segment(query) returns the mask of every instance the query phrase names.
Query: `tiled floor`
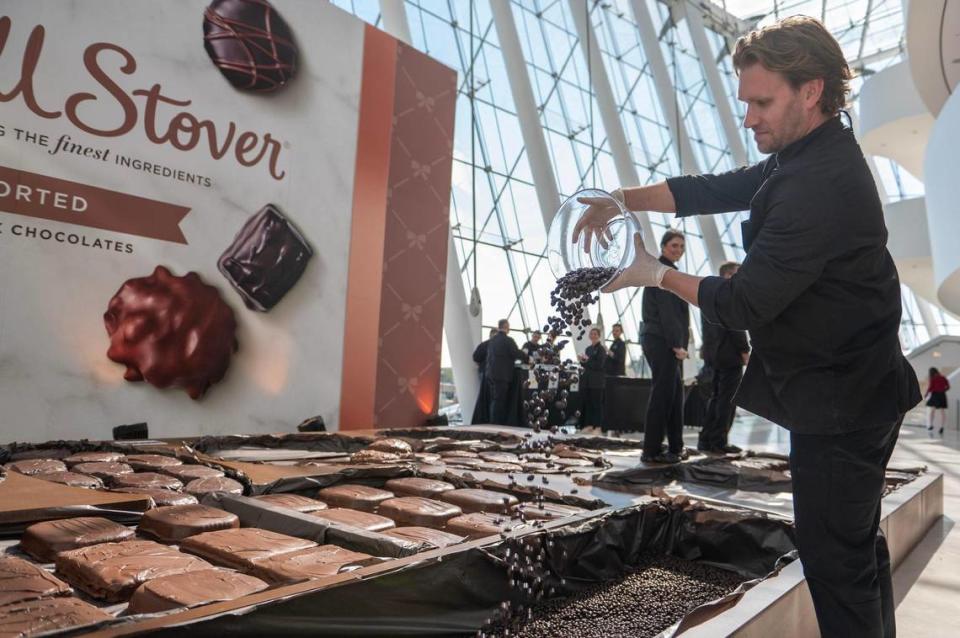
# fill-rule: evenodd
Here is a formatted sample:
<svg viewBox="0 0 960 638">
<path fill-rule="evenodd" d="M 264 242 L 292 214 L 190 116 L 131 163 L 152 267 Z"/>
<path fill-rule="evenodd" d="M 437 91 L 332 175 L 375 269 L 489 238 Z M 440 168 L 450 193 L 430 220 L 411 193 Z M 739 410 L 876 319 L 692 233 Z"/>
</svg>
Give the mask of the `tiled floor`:
<svg viewBox="0 0 960 638">
<path fill-rule="evenodd" d="M 900 439 L 891 464 L 910 465 L 922 464 L 944 476 L 944 516 L 941 523 L 933 527 L 923 540 L 894 574 L 897 609 L 898 635 L 902 638 L 941 638 L 960 635 L 960 530 L 955 524 L 960 518 L 960 438 L 956 429 L 949 427 L 944 436 L 930 436 L 923 425 L 923 414 L 915 414 L 901 430 Z M 745 448 L 782 452 L 789 451 L 789 438 L 785 430 L 754 416 L 739 416 L 731 432 L 730 442 Z M 697 434 L 693 429 L 686 429 L 685 436 L 688 445 L 695 446 Z"/>
</svg>

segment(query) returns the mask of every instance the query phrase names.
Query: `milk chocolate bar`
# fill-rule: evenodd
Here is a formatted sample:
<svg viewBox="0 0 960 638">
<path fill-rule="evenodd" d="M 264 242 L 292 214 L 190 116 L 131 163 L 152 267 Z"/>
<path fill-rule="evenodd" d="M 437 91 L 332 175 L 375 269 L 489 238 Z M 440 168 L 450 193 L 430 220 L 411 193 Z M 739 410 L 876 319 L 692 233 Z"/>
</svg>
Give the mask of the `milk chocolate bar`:
<svg viewBox="0 0 960 638">
<path fill-rule="evenodd" d="M 206 561 L 152 541 L 132 540 L 119 543 L 105 543 L 59 553 L 56 558 L 56 571 L 69 583 L 93 597 L 110 602 L 120 602 L 128 599 L 138 586 L 154 578 L 198 570 L 212 568 Z"/>
<path fill-rule="evenodd" d="M 302 235 L 274 204 L 268 204 L 247 221 L 218 261 L 218 268 L 240 295 L 249 309 L 265 312 L 275 306 L 296 283 L 302 275 L 313 252 Z"/>
<path fill-rule="evenodd" d="M 0 606 L 0 636 L 25 637 L 54 632 L 59 632 L 91 626 L 103 622 L 113 620 L 113 616 L 77 598 L 69 597 L 53 597 L 36 600 L 24 601 Z"/>
<path fill-rule="evenodd" d="M 389 499 L 381 503 L 378 512 L 382 515 L 390 518 L 400 525 L 422 526 L 436 528 L 442 528 L 450 518 L 463 514 L 461 508 L 452 504 L 427 498 L 414 496 L 408 496 Z"/>
<path fill-rule="evenodd" d="M 13 471 L 25 475 L 34 475 L 62 471 L 66 471 L 67 467 L 62 461 L 54 459 L 33 459 L 14 461 L 10 463 L 6 464 L 5 468 L 9 471 Z"/>
<path fill-rule="evenodd" d="M 321 489 L 317 492 L 317 498 L 334 507 L 341 507 L 369 512 L 376 512 L 378 505 L 382 502 L 395 496 L 392 492 L 364 485 L 350 484 L 343 484 Z"/>
<path fill-rule="evenodd" d="M 271 583 L 288 583 L 334 575 L 351 567 L 358 567 L 375 561 L 374 557 L 367 554 L 352 551 L 329 544 L 254 561 L 249 570 L 251 574 Z"/>
<path fill-rule="evenodd" d="M 242 495 L 244 489 L 242 484 L 235 480 L 224 477 L 210 477 L 195 479 L 186 484 L 184 491 L 201 499 L 206 494 L 221 492 L 238 495 Z"/>
<path fill-rule="evenodd" d="M 270 494 L 252 497 L 260 501 L 274 506 L 292 509 L 299 512 L 308 513 L 328 509 L 328 505 L 321 501 L 295 494 L 289 494 L 279 493 L 277 494 Z"/>
<path fill-rule="evenodd" d="M 152 500 L 155 507 L 160 508 L 170 506 L 189 505 L 198 503 L 197 498 L 189 494 L 162 489 L 135 487 L 126 487 L 112 490 L 116 492 L 148 495 Z"/>
<path fill-rule="evenodd" d="M 171 476 L 154 472 L 135 472 L 137 473 L 122 474 L 115 477 L 111 480 L 111 486 L 118 488 L 125 488 L 132 487 L 139 488 L 162 489 L 176 491 L 182 489 L 183 485 L 179 480 Z"/>
<path fill-rule="evenodd" d="M 62 460 L 69 466 L 73 466 L 80 463 L 107 462 L 123 462 L 125 457 L 123 453 L 104 451 L 93 451 L 89 452 L 81 452 L 66 457 Z"/>
<path fill-rule="evenodd" d="M 430 498 L 434 498 L 446 491 L 455 489 L 454 485 L 444 481 L 419 477 L 405 477 L 391 479 L 386 482 L 385 488 L 401 496 L 418 496 Z"/>
<path fill-rule="evenodd" d="M 138 528 L 139 532 L 166 542 L 176 542 L 196 534 L 213 531 L 239 527 L 239 519 L 236 515 L 226 511 L 202 505 L 181 505 L 183 506 L 162 507 L 146 512 L 141 518 Z"/>
<path fill-rule="evenodd" d="M 193 480 L 201 478 L 210 478 L 221 477 L 225 474 L 217 469 L 202 465 L 179 465 L 160 468 L 158 471 L 178 479 L 182 482 L 187 483 Z"/>
<path fill-rule="evenodd" d="M 91 489 L 99 489 L 103 488 L 103 483 L 99 478 L 70 471 L 59 471 L 57 472 L 46 473 L 34 475 L 36 478 L 69 486 Z"/>
<path fill-rule="evenodd" d="M 182 465 L 181 461 L 174 457 L 155 454 L 133 454 L 126 456 L 126 463 L 137 471 L 159 471 L 160 469 Z"/>
<path fill-rule="evenodd" d="M 188 608 L 215 602 L 231 600 L 257 592 L 267 588 L 268 584 L 258 578 L 223 569 L 205 569 L 153 579 L 139 586 L 130 599 L 127 609 L 127 614 L 154 613 L 184 607 Z"/>
<path fill-rule="evenodd" d="M 411 541 L 427 545 L 426 550 L 440 548 L 456 544 L 464 541 L 465 537 L 447 532 L 425 527 L 413 526 L 406 526 L 384 531 L 383 534 L 403 540 Z"/>
<path fill-rule="evenodd" d="M 44 569 L 17 557 L 6 555 L 0 555 L 0 605 L 4 605 L 47 597 L 69 595 L 71 591 L 70 587 Z"/>
<path fill-rule="evenodd" d="M 339 508 L 334 508 L 312 513 L 313 516 L 317 517 L 330 522 L 356 527 L 370 531 L 381 531 L 395 527 L 395 523 L 391 519 L 375 514 L 351 509 Z"/>
<path fill-rule="evenodd" d="M 505 513 L 518 504 L 518 499 L 512 495 L 483 489 L 457 489 L 442 493 L 438 498 L 443 501 L 457 505 L 466 513 L 485 512 Z"/>
<path fill-rule="evenodd" d="M 123 541 L 133 538 L 134 531 L 122 525 L 101 517 L 80 517 L 40 522 L 27 527 L 20 541 L 20 548 L 25 552 L 43 562 L 53 561 L 57 553 L 101 543 Z"/>
<path fill-rule="evenodd" d="M 499 514 L 483 513 L 470 513 L 449 520 L 445 528 L 447 532 L 473 539 L 497 534 L 515 529 L 524 525 L 511 521 L 507 516 Z"/>
<path fill-rule="evenodd" d="M 317 546 L 314 542 L 258 528 L 239 528 L 202 533 L 185 539 L 179 544 L 182 550 L 199 556 L 221 566 L 244 570 L 249 567 L 252 561 Z"/>
</svg>

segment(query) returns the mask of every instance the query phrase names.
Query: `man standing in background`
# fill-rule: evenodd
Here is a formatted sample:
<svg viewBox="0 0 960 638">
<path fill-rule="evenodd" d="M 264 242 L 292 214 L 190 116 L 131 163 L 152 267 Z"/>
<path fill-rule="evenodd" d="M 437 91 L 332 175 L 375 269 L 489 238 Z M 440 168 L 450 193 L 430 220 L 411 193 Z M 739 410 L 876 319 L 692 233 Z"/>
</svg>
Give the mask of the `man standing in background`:
<svg viewBox="0 0 960 638">
<path fill-rule="evenodd" d="M 498 329 L 497 334 L 491 337 L 487 351 L 486 366 L 485 371 L 488 389 L 490 393 L 490 423 L 495 424 L 506 425 L 508 420 L 510 385 L 514 378 L 514 367 L 517 360 L 527 361 L 527 356 L 509 335 L 510 326 L 508 320 L 503 319 L 498 322 Z"/>
<path fill-rule="evenodd" d="M 610 345 L 605 365 L 605 372 L 607 376 L 626 376 L 625 368 L 626 346 L 622 338 L 623 330 L 621 323 L 617 323 L 612 326 L 612 332 L 613 340 Z"/>
<path fill-rule="evenodd" d="M 703 344 L 702 348 L 705 365 L 710 367 L 712 374 L 712 384 L 711 395 L 706 407 L 705 419 L 699 436 L 698 449 L 705 452 L 726 453 L 737 453 L 742 451 L 739 447 L 728 444 L 728 434 L 735 415 L 734 397 L 742 379 L 742 367 L 747 364 L 750 350 L 746 331 L 729 329 L 720 324 L 709 321 L 705 316 L 701 315 Z M 722 278 L 729 279 L 738 271 L 740 264 L 732 262 L 722 264 L 718 272 Z"/>
</svg>

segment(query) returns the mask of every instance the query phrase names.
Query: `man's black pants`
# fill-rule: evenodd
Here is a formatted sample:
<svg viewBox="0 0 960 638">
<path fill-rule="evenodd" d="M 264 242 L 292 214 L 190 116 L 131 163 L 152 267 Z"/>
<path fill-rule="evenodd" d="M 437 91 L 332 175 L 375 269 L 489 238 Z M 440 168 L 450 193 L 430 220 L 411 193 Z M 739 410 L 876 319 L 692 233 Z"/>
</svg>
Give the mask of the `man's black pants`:
<svg viewBox="0 0 960 638">
<path fill-rule="evenodd" d="M 742 366 L 715 369 L 712 384 L 712 393 L 706 407 L 705 420 L 699 436 L 699 447 L 706 449 L 720 449 L 728 444 L 728 434 L 735 415 L 735 408 L 733 400 L 742 378 Z"/>
<path fill-rule="evenodd" d="M 821 633 L 823 637 L 891 638 L 896 635 L 889 555 L 885 538 L 879 534 L 880 502 L 885 486 L 885 469 L 898 437 L 899 422 L 839 435 L 815 435 L 791 433 L 790 465 L 792 476 L 795 520 L 799 553 L 814 604 Z"/>
<path fill-rule="evenodd" d="M 666 341 L 659 337 L 647 335 L 643 337 L 641 342 L 643 354 L 651 368 L 652 382 L 645 420 L 643 454 L 649 456 L 655 456 L 662 453 L 662 442 L 665 430 L 668 438 L 669 451 L 677 455 L 683 450 L 682 426 L 683 391 L 682 372 L 682 364 Z"/>
<path fill-rule="evenodd" d="M 495 424 L 506 425 L 508 420 L 508 405 L 510 385 L 510 381 L 500 381 L 487 378 L 490 402 L 489 415 L 491 424 Z"/>
</svg>

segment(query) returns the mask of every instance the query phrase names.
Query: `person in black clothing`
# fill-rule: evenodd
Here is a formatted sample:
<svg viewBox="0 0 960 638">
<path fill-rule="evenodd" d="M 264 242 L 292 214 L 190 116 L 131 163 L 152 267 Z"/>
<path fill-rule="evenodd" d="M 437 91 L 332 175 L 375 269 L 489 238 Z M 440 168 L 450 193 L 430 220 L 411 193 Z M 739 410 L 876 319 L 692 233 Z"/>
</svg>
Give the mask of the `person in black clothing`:
<svg viewBox="0 0 960 638">
<path fill-rule="evenodd" d="M 651 370 L 652 381 L 645 419 L 642 462 L 675 463 L 680 461 L 685 452 L 682 437 L 683 390 L 682 363 L 686 357 L 689 335 L 689 311 L 687 303 L 669 292 L 648 286 L 642 293 L 642 313 L 641 344 L 643 353 Z M 685 249 L 685 240 L 682 233 L 668 229 L 664 234 L 660 243 L 662 253 L 659 260 L 665 267 L 676 268 L 675 263 L 681 259 Z M 668 449 L 665 453 L 661 447 L 665 432 L 668 440 Z"/>
<path fill-rule="evenodd" d="M 583 399 L 582 423 L 584 428 L 597 428 L 602 430 L 603 420 L 603 403 L 605 383 L 605 366 L 608 356 L 601 340 L 601 334 L 599 328 L 591 328 L 589 335 L 591 343 L 579 357 L 583 368 L 580 383 Z"/>
<path fill-rule="evenodd" d="M 730 329 L 749 330 L 753 349 L 735 403 L 788 429 L 796 534 L 800 556 L 822 636 L 892 637 L 896 634 L 888 546 L 878 530 L 885 473 L 905 413 L 921 400 L 918 379 L 900 349 L 901 292 L 896 267 L 888 251 L 882 204 L 866 161 L 853 133 L 840 119 L 851 75 L 840 46 L 818 20 L 797 15 L 746 35 L 737 42 L 732 62 L 739 75 L 739 98 L 748 106 L 743 126 L 753 130 L 759 151 L 771 154 L 760 163 L 722 174 L 678 177 L 650 186 L 620 191 L 627 209 L 675 212 L 680 216 L 750 210 L 742 231 L 746 256 L 738 273 L 730 279 L 691 276 L 671 270 L 646 252 L 639 236 L 634 238 L 638 257 L 605 291 L 629 286 L 661 287 L 700 307 L 707 320 Z M 590 206 L 575 230 L 597 236 L 620 209 L 583 198 Z"/>
<path fill-rule="evenodd" d="M 612 332 L 613 340 L 610 345 L 607 359 L 606 360 L 605 372 L 607 376 L 626 376 L 625 366 L 626 352 L 626 345 L 622 338 L 623 330 L 621 323 L 617 323 L 612 326 Z"/>
<path fill-rule="evenodd" d="M 539 330 L 536 330 L 531 333 L 531 339 L 525 343 L 522 348 L 527 357 L 532 359 L 542 346 L 540 342 L 542 334 Z"/>
<path fill-rule="evenodd" d="M 740 453 L 742 449 L 728 443 L 728 436 L 735 414 L 734 396 L 742 378 L 743 366 L 748 363 L 750 349 L 745 331 L 727 329 L 702 317 L 702 348 L 704 364 L 712 370 L 712 382 L 711 395 L 707 403 L 705 418 L 699 437 L 698 449 L 705 452 L 726 453 Z M 734 262 L 728 262 L 720 266 L 719 273 L 721 277 L 728 279 L 735 275 L 741 264 Z"/>
<path fill-rule="evenodd" d="M 494 328 L 490 330 L 488 339 L 481 342 L 475 349 L 472 356 L 475 363 L 477 364 L 480 378 L 480 386 L 477 400 L 475 404 L 471 423 L 489 423 L 490 419 L 489 407 L 490 405 L 490 394 L 486 382 L 486 377 L 485 372 L 487 355 L 490 339 L 497 334 L 498 330 Z"/>
<path fill-rule="evenodd" d="M 508 334 L 510 329 L 508 320 L 503 319 L 498 322 L 498 331 L 489 341 L 485 369 L 487 387 L 490 393 L 489 401 L 490 409 L 490 423 L 495 424 L 506 425 L 508 420 L 508 404 L 510 385 L 514 377 L 514 367 L 517 360 L 527 361 L 527 355 L 518 347 L 516 343 Z"/>
</svg>

